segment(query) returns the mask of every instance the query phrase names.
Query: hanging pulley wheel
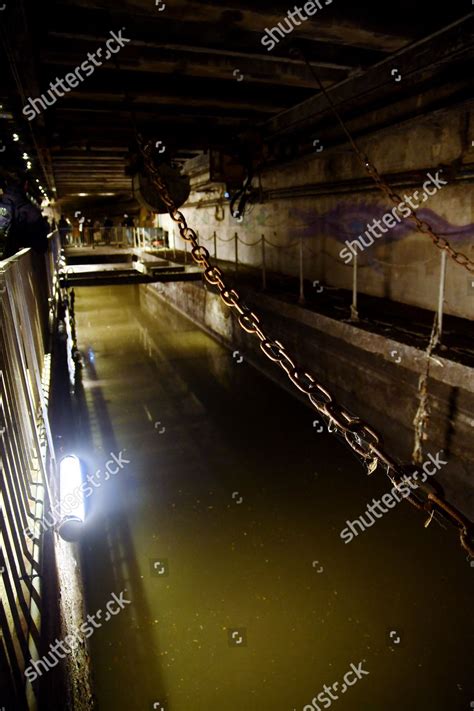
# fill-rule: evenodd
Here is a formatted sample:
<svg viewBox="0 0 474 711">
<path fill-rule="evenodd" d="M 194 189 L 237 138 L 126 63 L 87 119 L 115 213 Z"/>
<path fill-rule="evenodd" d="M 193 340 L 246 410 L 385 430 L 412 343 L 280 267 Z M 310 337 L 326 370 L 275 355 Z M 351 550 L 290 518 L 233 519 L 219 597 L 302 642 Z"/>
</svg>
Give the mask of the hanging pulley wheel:
<svg viewBox="0 0 474 711">
<path fill-rule="evenodd" d="M 135 199 L 145 208 L 154 212 L 167 214 L 168 210 L 160 195 L 146 172 L 139 171 L 135 173 L 132 179 L 132 188 Z M 180 173 L 177 169 L 170 166 L 165 163 L 161 163 L 157 168 L 166 185 L 177 209 L 186 202 L 190 193 L 190 182 L 189 177 Z"/>
</svg>

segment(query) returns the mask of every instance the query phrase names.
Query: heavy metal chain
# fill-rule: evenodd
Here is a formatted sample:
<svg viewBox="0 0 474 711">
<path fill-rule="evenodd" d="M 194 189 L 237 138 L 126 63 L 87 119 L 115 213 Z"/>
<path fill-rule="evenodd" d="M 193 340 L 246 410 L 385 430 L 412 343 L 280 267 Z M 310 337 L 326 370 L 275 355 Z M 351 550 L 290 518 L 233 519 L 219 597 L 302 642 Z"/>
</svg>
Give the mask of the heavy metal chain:
<svg viewBox="0 0 474 711">
<path fill-rule="evenodd" d="M 177 225 L 182 239 L 190 244 L 193 259 L 204 271 L 204 280 L 217 289 L 224 304 L 238 314 L 238 321 L 241 329 L 259 339 L 261 349 L 266 356 L 281 367 L 295 387 L 307 397 L 313 406 L 327 421 L 332 430 L 342 434 L 349 445 L 365 461 L 370 475 L 376 469 L 379 462 L 385 465 L 389 477 L 396 486 L 413 473 L 414 467 L 408 465 L 402 466 L 383 450 L 380 436 L 368 425 L 336 403 L 330 393 L 313 375 L 297 365 L 284 346 L 265 332 L 258 316 L 244 305 L 237 291 L 226 286 L 221 268 L 211 264 L 209 251 L 199 243 L 197 233 L 188 226 L 184 215 L 176 208 L 167 186 L 153 160 L 154 142 L 145 143 L 139 135 L 138 142 L 149 174 L 169 212 L 170 217 Z M 420 482 L 417 487 L 426 494 L 426 499 L 412 494 L 406 497 L 414 507 L 430 514 L 425 525 L 429 524 L 435 514 L 439 513 L 458 528 L 461 545 L 474 558 L 474 532 L 471 523 L 439 494 L 434 487 Z"/>
<path fill-rule="evenodd" d="M 346 125 L 329 93 L 324 86 L 314 68 L 310 63 L 302 51 L 298 48 L 297 53 L 301 55 L 336 117 L 341 127 L 362 164 L 381 191 L 385 194 L 395 207 L 404 201 L 392 189 L 366 155 L 364 155 Z M 441 250 L 445 250 L 450 257 L 457 263 L 474 274 L 474 262 L 464 254 L 456 251 L 447 240 L 437 235 L 426 221 L 421 220 L 413 210 L 411 215 L 407 218 L 414 222 L 419 232 L 426 234 L 430 237 L 437 248 Z"/>
<path fill-rule="evenodd" d="M 451 258 L 470 272 L 474 273 L 474 262 L 464 254 L 455 250 L 446 239 L 437 235 L 426 221 L 420 219 L 414 210 L 407 219 L 411 220 L 417 227 L 418 231 L 429 236 L 438 249 L 446 251 Z M 403 202 L 402 198 L 392 190 L 392 189 L 379 173 L 375 166 L 371 163 L 367 157 L 361 154 L 360 157 L 365 162 L 365 166 L 369 174 L 380 189 L 390 200 L 392 204 L 396 206 Z"/>
</svg>

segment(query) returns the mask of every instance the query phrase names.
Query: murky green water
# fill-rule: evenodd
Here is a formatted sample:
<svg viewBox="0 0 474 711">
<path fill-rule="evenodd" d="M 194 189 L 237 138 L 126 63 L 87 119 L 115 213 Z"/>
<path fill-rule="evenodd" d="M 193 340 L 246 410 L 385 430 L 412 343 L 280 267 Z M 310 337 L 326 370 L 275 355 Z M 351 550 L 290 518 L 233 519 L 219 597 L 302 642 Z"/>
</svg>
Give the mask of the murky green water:
<svg viewBox="0 0 474 711">
<path fill-rule="evenodd" d="M 410 709 L 469 710 L 474 694 L 472 678 L 473 625 L 472 612 L 474 568 L 470 567 L 452 531 L 433 526 L 425 531 L 422 517 L 403 502 L 347 546 L 338 535 L 346 520 L 360 516 L 370 501 L 388 491 L 390 482 L 380 474 L 368 479 L 358 462 L 340 441 L 313 428 L 313 413 L 197 329 L 192 323 L 144 293 L 144 287 L 126 286 L 77 289 L 78 344 L 84 355 L 83 393 L 87 414 L 77 432 L 78 450 L 92 473 L 121 451 L 129 463 L 94 489 L 90 502 L 89 531 L 83 547 L 88 611 L 92 614 L 123 590 L 131 603 L 97 630 L 90 639 L 98 709 L 116 711 L 161 708 L 171 711 L 309 711 L 311 699 L 323 710 L 331 697 L 314 697 L 337 681 L 332 707 L 370 711 Z M 342 695 L 342 675 L 359 662 L 367 673 Z"/>
</svg>

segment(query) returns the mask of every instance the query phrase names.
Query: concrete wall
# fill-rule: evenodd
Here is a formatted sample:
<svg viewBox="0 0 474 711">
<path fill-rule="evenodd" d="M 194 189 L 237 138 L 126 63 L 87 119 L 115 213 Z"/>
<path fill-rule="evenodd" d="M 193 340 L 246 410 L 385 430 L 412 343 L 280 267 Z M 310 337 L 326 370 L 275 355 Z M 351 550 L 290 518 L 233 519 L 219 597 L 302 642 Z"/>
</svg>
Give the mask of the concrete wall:
<svg viewBox="0 0 474 711">
<path fill-rule="evenodd" d="M 383 437 L 387 450 L 399 461 L 410 462 L 414 439 L 412 422 L 418 405 L 417 389 L 419 376 L 425 365 L 423 353 L 411 347 L 362 330 L 351 324 L 339 322 L 301 308 L 258 293 L 247 292 L 245 302 L 258 313 L 269 332 L 287 346 L 300 365 L 314 373 L 343 406 L 363 418 Z M 474 521 L 474 441 L 471 434 L 474 421 L 474 377 L 471 369 L 438 357 L 439 364 L 433 363 L 429 388 L 431 413 L 424 452 L 435 452 L 443 449 L 450 464 L 437 477 L 452 502 Z M 243 332 L 220 297 L 197 282 L 187 283 L 156 283 L 140 287 L 142 306 L 151 312 L 160 309 L 159 300 L 164 299 L 229 348 L 239 351 L 246 360 L 294 394 L 300 396 L 281 370 L 261 353 L 257 339 Z M 390 354 L 396 348 L 400 354 L 401 362 L 396 364 Z M 308 417 L 318 417 L 312 407 Z"/>
<path fill-rule="evenodd" d="M 303 238 L 305 276 L 334 286 L 352 288 L 352 264 L 346 265 L 339 254 L 346 240 L 355 240 L 374 217 L 392 209 L 393 205 L 375 188 L 366 189 L 363 179 L 368 177 L 352 149 L 347 145 L 341 148 L 324 147 L 323 151 L 263 173 L 261 179 L 265 202 L 252 206 L 241 223 L 230 216 L 228 202 L 218 195 L 223 192 L 206 193 L 193 191 L 183 212 L 213 255 L 213 231 L 218 234 L 218 258 L 234 260 L 234 235 L 237 231 L 240 240 L 254 246 L 239 245 L 239 260 L 255 265 L 261 264 L 261 235 L 280 248 L 266 246 L 267 268 L 292 274 L 298 274 L 298 241 Z M 423 204 L 418 213 L 456 248 L 474 259 L 474 151 L 472 144 L 474 121 L 473 103 L 385 129 L 358 142 L 381 173 L 406 175 L 396 192 L 410 196 L 421 187 L 428 171 L 444 169 L 440 176 L 449 182 Z M 358 288 L 361 292 L 434 310 L 437 304 L 441 256 L 428 237 L 413 230 L 411 221 L 404 220 L 400 227 L 387 233 L 358 257 Z M 468 272 L 448 259 L 445 312 L 472 319 L 474 311 L 474 289 Z M 183 248 L 183 243 L 169 217 L 160 217 L 162 225 L 175 235 L 177 248 Z M 202 176 L 193 176 L 193 184 L 202 183 Z"/>
</svg>

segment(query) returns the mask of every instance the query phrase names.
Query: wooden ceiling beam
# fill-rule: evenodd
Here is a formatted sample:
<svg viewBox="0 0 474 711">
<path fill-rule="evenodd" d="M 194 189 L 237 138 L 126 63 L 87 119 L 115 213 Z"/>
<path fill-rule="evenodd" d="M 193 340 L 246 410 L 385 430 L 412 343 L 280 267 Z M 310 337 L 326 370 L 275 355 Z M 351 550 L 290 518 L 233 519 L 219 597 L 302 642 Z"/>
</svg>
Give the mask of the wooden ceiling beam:
<svg viewBox="0 0 474 711">
<path fill-rule="evenodd" d="M 88 5 L 78 0 L 58 3 L 48 25 L 55 30 L 57 26 L 76 27 L 78 31 L 85 25 L 108 32 L 116 22 L 118 27 L 125 26 L 132 35 L 135 28 L 146 29 L 148 38 L 181 37 L 187 45 L 206 41 L 211 46 L 224 46 L 236 49 L 238 44 L 243 48 L 255 47 L 257 52 L 267 53 L 259 43 L 266 26 L 270 28 L 286 17 L 289 7 L 286 0 L 282 0 L 244 7 L 241 2 L 235 2 L 230 6 L 223 7 L 218 3 L 204 4 L 195 0 L 177 0 L 166 4 L 165 11 L 159 12 L 151 0 L 135 0 L 112 5 L 105 1 Z M 395 51 L 422 34 L 423 30 L 414 23 L 395 19 L 387 24 L 385 12 L 375 0 L 366 0 L 364 18 L 361 23 L 360 9 L 351 7 L 349 3 L 344 3 L 344 8 L 329 7 L 309 18 L 294 30 L 294 35 L 324 42 L 391 52 Z M 415 14 L 412 6 L 405 17 Z M 435 14 L 432 5 L 428 11 Z M 141 31 L 142 39 L 146 36 Z"/>
<path fill-rule="evenodd" d="M 235 53 L 229 57 L 222 57 L 218 54 L 194 53 L 181 50 L 154 50 L 152 55 L 137 51 L 120 64 L 121 71 L 134 74 L 145 73 L 155 76 L 189 77 L 232 81 L 235 79 L 234 72 L 240 72 L 248 83 L 282 86 L 293 86 L 299 88 L 311 88 L 315 84 L 306 66 L 301 62 L 284 60 L 270 61 L 260 57 Z M 87 51 L 82 52 L 77 49 L 67 54 L 65 49 L 49 46 L 41 56 L 42 64 L 46 67 L 53 67 L 53 73 L 77 67 L 84 61 Z M 324 82 L 333 82 L 345 78 L 355 67 L 316 60 L 313 64 L 319 71 Z M 104 64 L 100 72 L 107 74 L 117 70 L 113 64 Z"/>
<path fill-rule="evenodd" d="M 360 113 L 364 113 L 364 105 L 377 99 L 379 103 L 384 99 L 386 104 L 395 103 L 402 97 L 405 91 L 412 91 L 415 84 L 429 80 L 435 85 L 437 72 L 443 72 L 450 63 L 473 60 L 474 50 L 472 39 L 474 28 L 474 13 L 470 14 L 432 36 L 410 46 L 364 72 L 333 87 L 329 91 L 333 103 L 342 113 L 350 105 L 352 112 L 357 105 Z M 324 121 L 335 122 L 326 97 L 321 93 L 270 119 L 265 126 L 268 135 L 273 136 L 310 130 L 319 122 Z M 403 79 L 396 84 L 391 72 L 395 67 Z"/>
</svg>

